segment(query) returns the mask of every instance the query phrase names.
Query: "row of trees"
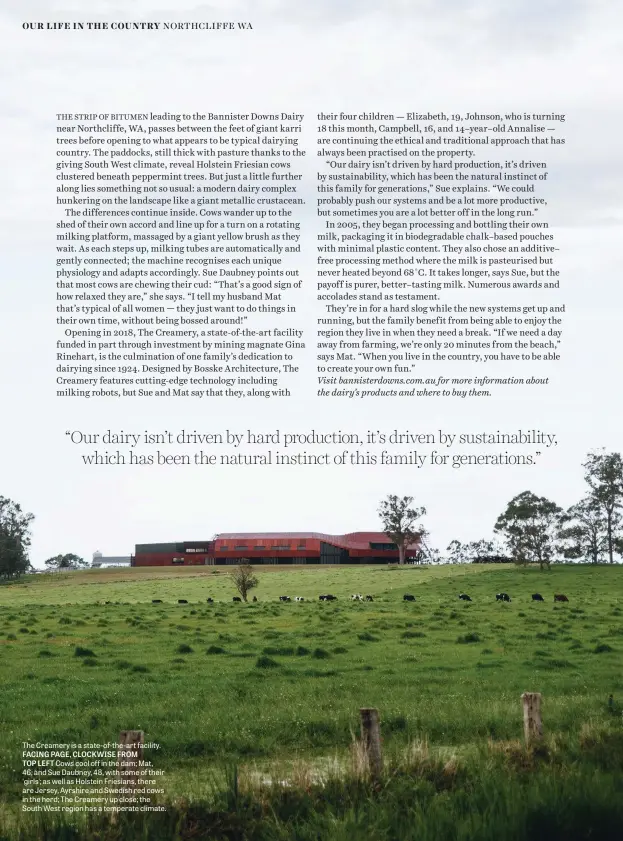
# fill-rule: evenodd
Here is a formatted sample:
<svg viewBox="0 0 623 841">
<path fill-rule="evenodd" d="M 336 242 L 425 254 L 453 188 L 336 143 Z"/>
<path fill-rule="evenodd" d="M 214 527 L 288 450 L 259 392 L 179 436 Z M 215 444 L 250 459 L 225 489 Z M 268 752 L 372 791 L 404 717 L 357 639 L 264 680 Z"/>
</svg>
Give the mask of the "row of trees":
<svg viewBox="0 0 623 841">
<path fill-rule="evenodd" d="M 555 559 L 614 563 L 615 556 L 623 556 L 623 460 L 620 454 L 602 451 L 589 454 L 583 464 L 587 493 L 581 500 L 565 510 L 552 501 L 526 490 L 510 501 L 495 523 L 493 537 L 464 544 L 455 539 L 448 545 L 446 560 L 452 563 L 474 562 L 479 559 L 503 559 L 506 555 L 519 565 L 538 563 L 541 568 L 548 567 Z M 384 531 L 398 547 L 400 564 L 404 563 L 410 547 L 422 539 L 421 548 L 414 553 L 415 560 L 440 561 L 440 553 L 426 547 L 427 531 L 420 522 L 427 510 L 423 507 L 414 507 L 413 498 L 390 495 L 380 505 L 379 512 Z"/>
<path fill-rule="evenodd" d="M 542 568 L 559 559 L 614 563 L 616 555 L 623 556 L 623 461 L 621 453 L 591 452 L 583 465 L 587 491 L 583 498 L 566 510 L 547 498 L 526 491 L 513 498 L 494 524 L 494 538 L 463 544 L 454 539 L 447 548 L 447 560 L 456 563 L 473 561 L 479 558 L 508 555 L 518 564 L 538 563 Z M 418 561 L 439 562 L 442 554 L 426 545 L 428 534 L 421 521 L 426 514 L 426 508 L 414 506 L 412 497 L 391 495 L 380 503 L 379 512 L 384 531 L 398 547 L 399 564 L 404 564 L 408 555 Z M 24 512 L 18 503 L 0 495 L 0 577 L 9 578 L 23 574 L 31 569 L 28 555 L 31 539 L 30 528 L 35 515 Z M 50 557 L 45 563 L 47 569 L 76 569 L 89 565 L 74 553 Z"/>
</svg>

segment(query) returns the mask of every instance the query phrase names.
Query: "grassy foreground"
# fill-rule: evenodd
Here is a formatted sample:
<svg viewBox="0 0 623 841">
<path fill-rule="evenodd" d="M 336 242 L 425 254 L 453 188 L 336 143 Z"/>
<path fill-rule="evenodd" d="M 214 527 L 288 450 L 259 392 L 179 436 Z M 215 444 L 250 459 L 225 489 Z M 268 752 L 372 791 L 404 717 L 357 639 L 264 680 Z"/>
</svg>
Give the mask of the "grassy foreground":
<svg viewBox="0 0 623 841">
<path fill-rule="evenodd" d="M 146 838 L 315 839 L 331 841 L 435 839 L 615 839 L 623 826 L 623 571 L 619 568 L 558 566 L 548 573 L 509 567 L 259 569 L 258 603 L 232 604 L 233 591 L 225 571 L 210 568 L 102 570 L 37 577 L 0 587 L 0 839 Z M 79 814 L 61 821 L 20 812 L 22 741 L 109 743 L 124 729 L 140 729 L 161 747 L 145 754 L 164 775 L 169 812 L 137 817 L 122 815 L 114 827 Z M 376 787 L 353 771 L 350 750 L 361 706 L 379 707 L 387 764 L 385 779 Z M 525 690 L 542 692 L 546 747 L 538 757 L 523 750 L 520 696 Z M 351 603 L 350 593 L 373 594 L 373 603 Z M 280 594 L 305 596 L 304 603 L 279 604 Z M 337 594 L 337 603 L 318 603 L 322 591 Z M 566 593 L 569 604 L 553 604 L 553 592 Z M 511 594 L 511 604 L 494 601 L 500 590 Z M 542 592 L 545 603 L 531 603 L 530 593 Z M 406 591 L 417 595 L 416 603 L 402 602 Z M 470 593 L 472 603 L 459 602 L 458 592 Z"/>
</svg>

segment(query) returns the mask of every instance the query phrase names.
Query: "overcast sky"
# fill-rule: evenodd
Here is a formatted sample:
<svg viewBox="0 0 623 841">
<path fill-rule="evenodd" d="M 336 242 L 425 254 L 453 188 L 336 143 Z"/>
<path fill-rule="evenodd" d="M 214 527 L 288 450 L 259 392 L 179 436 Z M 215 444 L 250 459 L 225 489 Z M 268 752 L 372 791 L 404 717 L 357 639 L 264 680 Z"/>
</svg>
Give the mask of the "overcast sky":
<svg viewBox="0 0 623 841">
<path fill-rule="evenodd" d="M 378 528 L 378 501 L 388 493 L 409 494 L 426 507 L 433 546 L 488 536 L 506 502 L 526 488 L 568 507 L 585 493 L 581 464 L 588 450 L 621 450 L 621 174 L 621 101 L 623 8 L 617 0 L 315 0 L 259 0 L 255 2 L 38 2 L 0 0 L 0 359 L 0 492 L 35 514 L 31 559 L 36 566 L 59 552 L 129 554 L 136 543 L 204 539 L 223 531 L 309 530 L 337 533 Z M 55 397 L 55 116 L 56 112 L 180 111 L 290 110 L 306 114 L 306 147 L 313 155 L 314 117 L 318 110 L 437 110 L 492 113 L 519 110 L 566 113 L 564 149 L 548 151 L 547 216 L 560 247 L 561 292 L 542 299 L 567 306 L 561 362 L 510 374 L 550 376 L 548 388 L 501 390 L 489 400 L 322 400 L 314 397 L 315 225 L 311 182 L 301 271 L 306 283 L 296 323 L 307 331 L 306 381 L 290 401 L 68 400 Z M 558 446 L 542 450 L 535 467 L 436 469 L 381 467 L 333 468 L 91 467 L 81 464 L 82 448 L 70 444 L 65 431 L 247 430 L 270 431 L 277 427 L 291 431 L 365 429 L 468 432 L 538 429 L 557 434 Z M 22 30 L 22 21 L 251 20 L 253 31 L 213 32 L 67 32 Z M 478 303 L 501 303 L 499 293 L 483 292 Z M 498 375 L 500 370 L 482 365 L 477 373 Z"/>
</svg>

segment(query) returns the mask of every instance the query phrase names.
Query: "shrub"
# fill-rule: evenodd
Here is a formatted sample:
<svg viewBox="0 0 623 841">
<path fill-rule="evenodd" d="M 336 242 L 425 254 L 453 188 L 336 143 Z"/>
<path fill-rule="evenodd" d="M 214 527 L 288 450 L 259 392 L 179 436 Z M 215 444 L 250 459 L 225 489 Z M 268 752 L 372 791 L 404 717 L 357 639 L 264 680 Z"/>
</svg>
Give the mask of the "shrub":
<svg viewBox="0 0 623 841">
<path fill-rule="evenodd" d="M 464 635 L 457 636 L 457 643 L 465 644 L 468 643 L 475 643 L 480 642 L 480 636 L 476 633 L 471 632 Z"/>
<path fill-rule="evenodd" d="M 74 650 L 74 656 L 79 657 L 92 658 L 96 656 L 92 650 L 78 646 Z"/>
<path fill-rule="evenodd" d="M 606 643 L 601 643 L 596 645 L 592 652 L 596 654 L 602 653 L 613 652 L 614 648 Z"/>
<path fill-rule="evenodd" d="M 206 651 L 206 653 L 210 655 L 217 654 L 223 654 L 225 653 L 225 649 L 219 646 L 214 645 L 210 645 Z"/>
<path fill-rule="evenodd" d="M 268 656 L 262 655 L 257 659 L 256 664 L 256 668 L 264 668 L 262 669 L 270 668 L 274 668 L 279 667 L 279 663 Z"/>
<path fill-rule="evenodd" d="M 180 644 L 177 648 L 177 653 L 182 654 L 188 654 L 193 652 L 193 650 L 191 646 L 187 644 Z"/>
<path fill-rule="evenodd" d="M 313 650 L 312 656 L 317 659 L 325 659 L 331 656 L 330 655 L 329 652 L 321 648 L 317 648 Z"/>
</svg>

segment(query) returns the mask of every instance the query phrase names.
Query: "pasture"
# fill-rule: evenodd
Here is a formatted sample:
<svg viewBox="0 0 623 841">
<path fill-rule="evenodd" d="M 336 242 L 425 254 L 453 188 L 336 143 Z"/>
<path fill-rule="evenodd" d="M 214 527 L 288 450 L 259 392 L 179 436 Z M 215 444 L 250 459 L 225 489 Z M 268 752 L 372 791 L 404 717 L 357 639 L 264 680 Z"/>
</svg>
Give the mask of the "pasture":
<svg viewBox="0 0 623 841">
<path fill-rule="evenodd" d="M 100 743 L 113 741 L 122 729 L 143 729 L 146 739 L 161 746 L 145 754 L 162 771 L 168 800 L 192 808 L 215 802 L 215 779 L 234 764 L 242 775 L 279 779 L 304 766 L 309 788 L 325 767 L 346 767 L 360 706 L 379 708 L 386 756 L 403 757 L 418 744 L 430 762 L 475 762 L 485 748 L 522 738 L 521 692 L 542 692 L 545 735 L 566 748 L 570 763 L 582 761 L 581 745 L 617 740 L 620 761 L 623 733 L 620 711 L 623 698 L 623 570 L 615 567 L 559 566 L 548 572 L 504 566 L 442 566 L 438 567 L 305 567 L 293 569 L 258 567 L 257 603 L 232 603 L 235 591 L 224 567 L 100 570 L 35 576 L 0 586 L 0 678 L 2 690 L 0 741 L 0 838 L 16 838 L 22 777 L 21 748 L 22 741 Z M 598 787 L 603 795 L 614 784 L 620 800 L 622 762 L 613 769 L 609 758 Z M 352 828 L 322 838 L 393 838 L 391 834 L 368 835 Z M 291 834 L 247 836 L 261 838 L 313 838 L 290 828 Z M 351 602 L 350 593 L 372 594 L 374 602 Z M 337 602 L 318 602 L 320 593 L 336 594 Z M 554 603 L 554 593 L 568 595 L 569 603 Z M 510 594 L 511 602 L 495 601 L 500 592 Z M 543 603 L 530 600 L 535 591 L 544 595 Z M 416 602 L 403 602 L 404 593 L 414 593 Z M 458 600 L 459 593 L 469 593 L 472 602 Z M 279 602 L 280 595 L 292 596 L 292 603 Z"/>
</svg>

